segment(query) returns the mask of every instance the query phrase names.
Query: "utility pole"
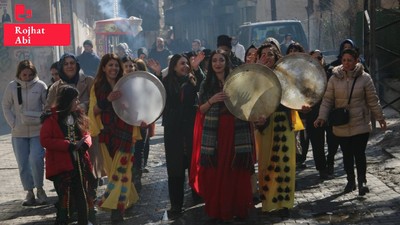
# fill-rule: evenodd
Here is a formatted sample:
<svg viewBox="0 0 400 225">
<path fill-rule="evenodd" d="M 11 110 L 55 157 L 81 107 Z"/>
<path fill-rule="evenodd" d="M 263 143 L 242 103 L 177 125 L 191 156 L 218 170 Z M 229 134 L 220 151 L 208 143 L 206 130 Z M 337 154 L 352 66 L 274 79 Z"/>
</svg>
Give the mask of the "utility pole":
<svg viewBox="0 0 400 225">
<path fill-rule="evenodd" d="M 379 77 L 379 73 L 376 72 L 376 44 L 376 39 L 375 35 L 376 27 L 376 1 L 374 0 L 370 0 L 369 5 L 370 24 L 369 41 L 369 57 L 370 69 L 370 73 L 373 78 L 375 78 L 375 82 L 376 90 L 378 94 L 378 96 L 380 96 L 379 83 L 380 82 Z"/>
<path fill-rule="evenodd" d="M 114 0 L 113 5 L 113 17 L 115 18 L 119 17 L 119 2 L 118 0 Z"/>
<path fill-rule="evenodd" d="M 308 0 L 308 5 L 305 7 L 307 12 L 307 22 L 308 38 L 308 45 L 310 48 L 310 38 L 311 40 L 310 33 L 310 17 L 314 12 L 314 1 L 312 0 Z"/>
<path fill-rule="evenodd" d="M 271 20 L 273 21 L 277 20 L 276 5 L 276 0 L 271 0 Z"/>
<path fill-rule="evenodd" d="M 380 87 L 379 89 L 380 83 L 379 74 L 376 69 L 376 62 L 375 55 L 376 47 L 375 43 L 376 41 L 375 37 L 376 25 L 376 0 L 365 0 L 364 3 L 364 8 L 368 10 L 365 14 L 365 17 L 367 17 L 363 20 L 366 21 L 368 25 L 368 53 L 367 57 L 369 64 L 369 72 L 374 81 L 377 94 L 380 96 Z M 371 116 L 371 120 L 372 128 L 376 130 L 376 121 L 372 114 Z"/>
</svg>

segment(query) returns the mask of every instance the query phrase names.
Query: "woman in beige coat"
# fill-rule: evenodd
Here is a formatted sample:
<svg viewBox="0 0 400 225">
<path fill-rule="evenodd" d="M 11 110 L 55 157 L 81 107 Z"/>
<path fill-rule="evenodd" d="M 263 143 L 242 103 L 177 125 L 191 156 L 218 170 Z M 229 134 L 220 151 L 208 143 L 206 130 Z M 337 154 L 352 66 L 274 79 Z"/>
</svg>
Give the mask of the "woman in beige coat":
<svg viewBox="0 0 400 225">
<path fill-rule="evenodd" d="M 386 123 L 380 103 L 372 80 L 370 75 L 364 71 L 362 64 L 358 63 L 359 53 L 353 49 L 346 49 L 342 55 L 342 64 L 333 69 L 333 74 L 329 81 L 320 109 L 318 118 L 314 123 L 315 127 L 323 126 L 327 120 L 330 110 L 334 108 L 346 107 L 349 111 L 350 117 L 349 123 L 337 126 L 333 126 L 333 134 L 338 137 L 338 141 L 343 153 L 343 160 L 348 182 L 344 190 L 345 193 L 350 192 L 356 189 L 354 167 L 354 160 L 356 164 L 359 195 L 365 195 L 369 190 L 366 184 L 366 158 L 365 151 L 371 129 L 370 116 L 371 112 L 379 123 L 382 129 L 386 129 Z M 355 82 L 350 104 L 348 106 L 348 101 L 354 79 L 357 78 Z"/>
</svg>

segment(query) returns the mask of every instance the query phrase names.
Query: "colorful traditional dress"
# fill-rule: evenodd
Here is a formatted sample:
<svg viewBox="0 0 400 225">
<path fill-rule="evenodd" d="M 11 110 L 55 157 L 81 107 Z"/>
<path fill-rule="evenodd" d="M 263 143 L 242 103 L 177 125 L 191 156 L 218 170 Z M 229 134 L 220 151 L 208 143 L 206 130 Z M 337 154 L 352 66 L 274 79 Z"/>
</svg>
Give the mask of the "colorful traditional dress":
<svg viewBox="0 0 400 225">
<path fill-rule="evenodd" d="M 100 128 L 99 139 L 99 144 L 104 161 L 104 165 L 109 181 L 106 190 L 99 203 L 100 208 L 110 210 L 117 209 L 121 212 L 123 212 L 137 201 L 139 197 L 135 188 L 132 182 L 132 169 L 134 158 L 131 149 L 134 142 L 133 133 L 134 127 L 121 120 L 116 114 L 111 103 L 107 100 L 107 96 L 111 91 L 111 86 L 108 84 L 102 88 L 103 91 L 97 96 L 92 92 L 91 98 L 95 98 L 98 106 L 102 109 L 100 120 L 91 113 L 89 111 L 89 117 L 91 121 L 90 125 L 94 125 Z"/>
<path fill-rule="evenodd" d="M 79 223 L 87 223 L 88 220 L 94 223 L 96 222 L 93 200 L 92 196 L 88 192 L 94 180 L 92 172 L 92 166 L 89 157 L 88 149 L 91 145 L 91 138 L 88 132 L 83 132 L 79 130 L 73 115 L 68 116 L 66 121 L 59 121 L 58 114 L 53 107 L 52 114 L 44 121 L 41 129 L 40 138 L 42 146 L 46 148 L 46 178 L 53 181 L 58 197 L 58 202 L 56 203 L 57 213 L 56 224 L 66 224 L 73 213 L 71 208 L 73 205 L 78 213 L 78 219 Z M 80 150 L 75 150 L 74 144 L 80 141 L 82 138 L 84 141 Z"/>
<path fill-rule="evenodd" d="M 298 115 L 297 111 L 292 111 L 281 105 L 280 108 L 269 117 L 269 122 L 265 129 L 259 128 L 256 132 L 256 146 L 258 150 L 258 159 L 259 191 L 262 202 L 262 211 L 271 211 L 286 208 L 293 208 L 295 187 L 296 159 L 295 137 L 294 130 L 301 129 L 302 125 L 301 121 Z"/>
<path fill-rule="evenodd" d="M 205 114 L 201 140 L 200 170 L 198 175 L 199 191 L 205 202 L 205 210 L 209 217 L 226 221 L 232 220 L 236 217 L 240 218 L 244 218 L 248 217 L 249 211 L 253 207 L 252 198 L 252 191 L 250 179 L 253 166 L 254 143 L 251 123 L 237 119 L 229 112 L 222 101 L 212 106 Z M 202 101 L 207 103 L 207 100 Z"/>
<path fill-rule="evenodd" d="M 204 118 L 204 114 L 203 114 L 198 110 L 196 114 L 194 125 L 193 138 L 193 147 L 191 163 L 190 167 L 190 171 L 189 184 L 194 191 L 200 195 L 201 195 L 199 186 L 199 182 L 198 177 L 199 179 L 200 161 L 200 151 L 201 145 L 202 133 Z"/>
</svg>

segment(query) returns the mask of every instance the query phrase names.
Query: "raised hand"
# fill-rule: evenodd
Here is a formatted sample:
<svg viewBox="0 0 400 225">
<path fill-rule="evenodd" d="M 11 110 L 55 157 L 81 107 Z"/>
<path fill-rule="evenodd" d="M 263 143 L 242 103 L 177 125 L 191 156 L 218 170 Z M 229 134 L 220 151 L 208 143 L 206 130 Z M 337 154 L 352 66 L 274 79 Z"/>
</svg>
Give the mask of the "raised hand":
<svg viewBox="0 0 400 225">
<path fill-rule="evenodd" d="M 153 59 L 149 59 L 147 63 L 147 66 L 157 75 L 161 75 L 161 70 L 162 70 L 161 66 L 159 62 Z"/>
<path fill-rule="evenodd" d="M 205 57 L 205 53 L 201 51 L 195 56 L 190 58 L 192 59 L 190 59 L 191 67 L 195 70 L 197 70 L 198 69 L 200 64 L 204 59 Z"/>
</svg>

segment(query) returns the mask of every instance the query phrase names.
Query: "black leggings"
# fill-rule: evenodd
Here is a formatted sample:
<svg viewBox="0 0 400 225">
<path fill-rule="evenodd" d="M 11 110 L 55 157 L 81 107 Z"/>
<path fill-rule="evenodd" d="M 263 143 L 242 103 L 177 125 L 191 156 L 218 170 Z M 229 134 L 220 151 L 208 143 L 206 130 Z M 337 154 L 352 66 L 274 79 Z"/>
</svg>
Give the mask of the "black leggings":
<svg viewBox="0 0 400 225">
<path fill-rule="evenodd" d="M 356 164 L 357 170 L 357 178 L 358 182 L 366 182 L 366 157 L 365 152 L 367 144 L 369 137 L 369 133 L 365 133 L 363 134 L 356 135 L 349 137 L 337 137 L 339 143 L 343 154 L 343 158 L 344 168 L 346 172 L 348 181 L 349 179 L 355 180 L 354 167 L 354 159 Z"/>
</svg>

